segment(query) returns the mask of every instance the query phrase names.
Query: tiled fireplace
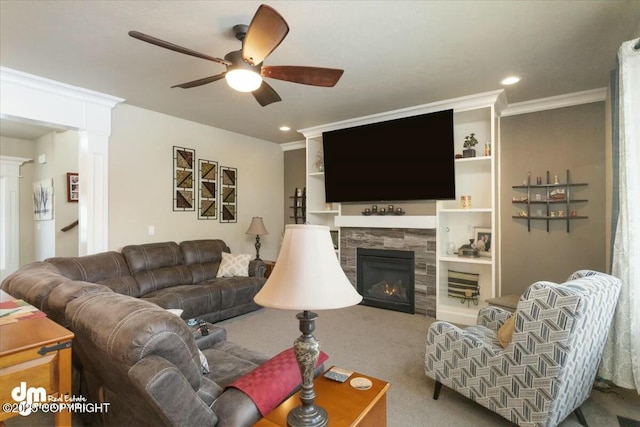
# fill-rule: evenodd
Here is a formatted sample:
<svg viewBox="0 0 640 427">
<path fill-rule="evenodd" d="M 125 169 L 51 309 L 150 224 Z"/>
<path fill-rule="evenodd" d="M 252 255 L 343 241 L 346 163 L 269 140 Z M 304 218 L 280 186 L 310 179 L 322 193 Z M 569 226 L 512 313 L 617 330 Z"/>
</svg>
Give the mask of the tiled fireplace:
<svg viewBox="0 0 640 427">
<path fill-rule="evenodd" d="M 432 317 L 436 315 L 436 233 L 435 229 L 411 228 L 380 228 L 342 227 L 340 241 L 341 265 L 347 276 L 353 285 L 358 289 L 357 282 L 357 253 L 358 248 L 369 249 L 395 250 L 403 252 L 412 252 L 414 269 L 413 302 L 415 313 L 425 314 Z"/>
</svg>

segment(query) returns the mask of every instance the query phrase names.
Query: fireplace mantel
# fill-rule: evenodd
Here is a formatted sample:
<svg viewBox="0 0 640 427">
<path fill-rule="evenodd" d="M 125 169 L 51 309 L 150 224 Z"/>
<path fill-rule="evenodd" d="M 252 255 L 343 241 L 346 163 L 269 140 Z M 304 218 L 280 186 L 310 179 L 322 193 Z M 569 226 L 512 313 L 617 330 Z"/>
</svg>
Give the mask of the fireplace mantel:
<svg viewBox="0 0 640 427">
<path fill-rule="evenodd" d="M 335 227 L 354 227 L 377 228 L 400 228 L 423 229 L 436 229 L 436 216 L 426 215 L 413 216 L 407 215 L 387 215 L 383 216 L 379 215 L 363 216 L 365 215 L 346 215 L 335 217 Z"/>
</svg>

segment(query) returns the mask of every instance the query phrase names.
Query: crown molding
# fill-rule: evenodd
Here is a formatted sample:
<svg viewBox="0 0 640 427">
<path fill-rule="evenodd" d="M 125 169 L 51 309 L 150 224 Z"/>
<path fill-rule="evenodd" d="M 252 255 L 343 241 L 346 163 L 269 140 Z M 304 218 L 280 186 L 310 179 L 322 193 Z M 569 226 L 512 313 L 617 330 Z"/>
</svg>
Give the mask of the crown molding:
<svg viewBox="0 0 640 427">
<path fill-rule="evenodd" d="M 510 104 L 503 110 L 501 115 L 502 117 L 523 114 L 573 106 L 597 102 L 605 101 L 606 98 L 607 88 L 600 88 L 596 89 L 562 95 L 522 102 Z"/>
<path fill-rule="evenodd" d="M 435 112 L 447 109 L 452 109 L 456 112 L 466 111 L 484 107 L 495 107 L 499 116 L 499 109 L 506 104 L 506 97 L 504 89 L 500 89 L 492 91 L 446 100 L 375 114 L 322 125 L 298 130 L 298 132 L 302 134 L 307 138 L 312 138 L 321 136 L 323 132 L 347 128 L 401 118 L 408 117 Z"/>
<path fill-rule="evenodd" d="M 125 99 L 78 87 L 41 77 L 5 67 L 0 67 L 0 82 L 3 84 L 12 84 L 67 98 L 80 100 L 86 102 L 102 105 L 112 108 L 117 104 L 123 102 Z"/>
<path fill-rule="evenodd" d="M 297 141 L 286 143 L 280 144 L 280 146 L 283 152 L 285 151 L 289 151 L 293 150 L 302 149 L 306 148 L 306 144 L 304 140 L 300 140 L 302 141 Z"/>
</svg>

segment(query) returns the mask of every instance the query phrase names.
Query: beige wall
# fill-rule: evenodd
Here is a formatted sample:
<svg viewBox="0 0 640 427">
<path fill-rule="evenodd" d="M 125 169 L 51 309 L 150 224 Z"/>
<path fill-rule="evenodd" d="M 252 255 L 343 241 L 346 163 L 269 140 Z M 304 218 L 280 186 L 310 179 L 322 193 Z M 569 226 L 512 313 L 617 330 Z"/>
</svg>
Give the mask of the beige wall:
<svg viewBox="0 0 640 427">
<path fill-rule="evenodd" d="M 306 178 L 305 157 L 305 148 L 300 149 L 284 151 L 284 207 L 283 224 L 294 224 L 295 222 L 293 218 L 291 218 L 293 214 L 293 210 L 291 207 L 293 202 L 291 198 L 297 187 L 301 189 L 305 187 Z"/>
<path fill-rule="evenodd" d="M 234 253 L 255 253 L 255 236 L 245 235 L 253 216 L 262 216 L 269 235 L 262 237 L 260 254 L 263 259 L 275 259 L 283 226 L 283 154 L 279 145 L 120 103 L 113 111 L 112 132 L 109 142 L 109 248 L 116 250 L 128 244 L 196 239 L 222 238 Z M 172 207 L 173 181 L 173 145 L 195 150 L 196 158 L 217 161 L 219 165 L 238 168 L 238 223 L 221 223 L 217 220 L 198 220 L 196 212 L 173 212 Z M 155 226 L 155 235 L 149 235 L 148 227 Z"/>
<path fill-rule="evenodd" d="M 74 173 L 78 173 L 79 157 L 79 135 L 77 131 L 67 131 L 55 134 L 55 157 L 54 162 L 55 166 L 54 175 L 55 223 L 55 256 L 78 256 L 79 242 L 78 227 L 75 227 L 70 230 L 65 232 L 61 231 L 62 228 L 67 226 L 78 219 L 78 202 L 67 202 L 67 181 L 66 174 L 70 172 Z"/>
<path fill-rule="evenodd" d="M 501 164 L 500 201 L 502 208 L 500 213 L 502 260 L 501 265 L 502 295 L 521 293 L 528 285 L 540 280 L 564 281 L 573 271 L 584 268 L 605 271 L 606 250 L 605 239 L 606 224 L 605 201 L 606 194 L 605 165 L 605 102 L 589 104 L 501 118 Z M 585 219 L 572 221 L 570 234 L 566 232 L 566 223 L 562 221 L 553 221 L 547 233 L 545 221 L 531 221 L 531 232 L 527 231 L 526 220 L 511 218 L 526 206 L 512 204 L 511 199 L 514 195 L 521 195 L 511 188 L 522 183 L 530 170 L 533 179 L 540 174 L 545 179 L 546 171 L 559 176 L 561 182 L 565 182 L 566 169 L 570 170 L 572 182 L 585 182 L 589 184 L 575 195 L 590 201 L 576 205 L 579 214 L 589 216 Z"/>
</svg>

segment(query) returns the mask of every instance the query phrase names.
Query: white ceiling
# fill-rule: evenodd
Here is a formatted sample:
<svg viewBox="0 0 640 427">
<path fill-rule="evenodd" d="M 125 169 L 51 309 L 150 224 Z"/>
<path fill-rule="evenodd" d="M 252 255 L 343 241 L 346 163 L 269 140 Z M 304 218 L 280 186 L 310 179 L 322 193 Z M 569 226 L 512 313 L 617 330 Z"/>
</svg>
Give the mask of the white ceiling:
<svg viewBox="0 0 640 427">
<path fill-rule="evenodd" d="M 498 89 L 502 78 L 513 73 L 522 76 L 522 82 L 505 90 L 510 103 L 606 87 L 620 43 L 640 35 L 640 1 L 268 1 L 287 20 L 291 31 L 279 47 L 265 60 L 265 65 L 303 65 L 345 69 L 344 75 L 334 88 L 320 88 L 267 79 L 283 100 L 262 108 L 251 95 L 233 91 L 222 81 L 187 90 L 170 86 L 223 72 L 225 66 L 173 52 L 132 38 L 126 34 L 133 29 L 219 58 L 241 46 L 230 31 L 235 24 L 248 24 L 261 2 L 251 1 L 0 1 L 0 62 L 2 66 L 119 97 L 136 106 L 278 143 L 302 140 L 297 129 Z M 284 134 L 277 127 L 287 123 L 294 130 Z"/>
</svg>

